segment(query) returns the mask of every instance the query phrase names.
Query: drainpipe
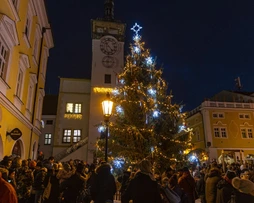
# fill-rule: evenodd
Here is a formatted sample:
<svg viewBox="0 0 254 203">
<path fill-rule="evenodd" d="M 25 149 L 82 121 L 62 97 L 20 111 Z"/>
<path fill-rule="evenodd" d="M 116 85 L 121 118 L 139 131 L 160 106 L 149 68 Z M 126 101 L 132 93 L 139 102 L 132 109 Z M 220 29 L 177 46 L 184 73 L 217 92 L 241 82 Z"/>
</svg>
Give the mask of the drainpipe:
<svg viewBox="0 0 254 203">
<path fill-rule="evenodd" d="M 32 158 L 31 155 L 32 144 L 32 140 L 34 129 L 35 124 L 34 120 L 36 112 L 35 109 L 37 100 L 38 96 L 37 98 L 38 88 L 39 78 L 41 70 L 41 63 L 42 53 L 44 38 L 44 34 L 46 31 L 47 30 L 52 28 L 50 28 L 42 27 L 42 33 L 41 31 L 42 37 L 40 47 L 39 57 L 38 62 L 38 70 L 36 76 L 37 74 L 37 82 L 35 86 L 35 89 L 33 101 L 32 117 L 31 121 L 32 125 L 30 136 L 30 142 L 29 147 L 28 158 Z"/>
</svg>

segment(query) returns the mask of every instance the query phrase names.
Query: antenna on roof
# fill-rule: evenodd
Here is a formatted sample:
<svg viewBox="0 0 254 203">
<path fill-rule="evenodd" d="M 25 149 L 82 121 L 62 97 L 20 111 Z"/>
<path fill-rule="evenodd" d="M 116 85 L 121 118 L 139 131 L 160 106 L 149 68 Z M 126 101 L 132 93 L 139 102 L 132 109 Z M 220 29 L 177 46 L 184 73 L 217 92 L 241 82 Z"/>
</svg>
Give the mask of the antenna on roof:
<svg viewBox="0 0 254 203">
<path fill-rule="evenodd" d="M 241 91 L 239 90 L 241 90 L 243 86 L 241 84 L 240 77 L 238 77 L 235 79 L 235 83 L 237 90 Z"/>
</svg>

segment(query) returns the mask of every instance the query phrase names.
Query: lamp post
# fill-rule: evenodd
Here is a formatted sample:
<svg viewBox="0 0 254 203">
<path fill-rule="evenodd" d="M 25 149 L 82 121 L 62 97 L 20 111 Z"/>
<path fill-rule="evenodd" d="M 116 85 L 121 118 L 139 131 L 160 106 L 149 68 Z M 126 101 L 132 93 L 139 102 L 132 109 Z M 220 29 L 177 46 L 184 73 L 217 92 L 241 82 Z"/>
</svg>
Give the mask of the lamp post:
<svg viewBox="0 0 254 203">
<path fill-rule="evenodd" d="M 102 108 L 104 117 L 104 121 L 106 125 L 106 129 L 105 146 L 105 160 L 107 163 L 108 159 L 108 141 L 109 125 L 109 119 L 112 113 L 113 103 L 110 99 L 110 94 L 108 93 L 106 94 L 106 98 L 102 103 Z"/>
</svg>

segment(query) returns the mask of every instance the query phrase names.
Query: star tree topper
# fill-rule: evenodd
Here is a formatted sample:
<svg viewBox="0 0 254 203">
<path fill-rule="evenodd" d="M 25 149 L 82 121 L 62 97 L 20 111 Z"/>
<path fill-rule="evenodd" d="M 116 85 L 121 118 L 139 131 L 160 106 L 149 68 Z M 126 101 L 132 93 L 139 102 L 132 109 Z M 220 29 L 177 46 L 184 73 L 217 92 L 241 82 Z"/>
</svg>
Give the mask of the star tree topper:
<svg viewBox="0 0 254 203">
<path fill-rule="evenodd" d="M 135 24 L 131 29 L 133 31 L 134 31 L 135 34 L 133 39 L 135 40 L 133 41 L 139 41 L 140 39 L 140 35 L 137 33 L 143 28 L 141 26 L 136 23 Z"/>
</svg>

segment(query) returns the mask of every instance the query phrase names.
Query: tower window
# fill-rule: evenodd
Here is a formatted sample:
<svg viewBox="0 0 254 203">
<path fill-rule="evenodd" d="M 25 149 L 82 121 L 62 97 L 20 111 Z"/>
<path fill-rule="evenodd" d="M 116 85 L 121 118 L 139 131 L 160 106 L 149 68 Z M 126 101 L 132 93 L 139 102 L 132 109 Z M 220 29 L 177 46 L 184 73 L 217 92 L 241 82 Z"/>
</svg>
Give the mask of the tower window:
<svg viewBox="0 0 254 203">
<path fill-rule="evenodd" d="M 111 75 L 109 74 L 105 74 L 104 79 L 104 83 L 107 84 L 111 84 Z"/>
</svg>

